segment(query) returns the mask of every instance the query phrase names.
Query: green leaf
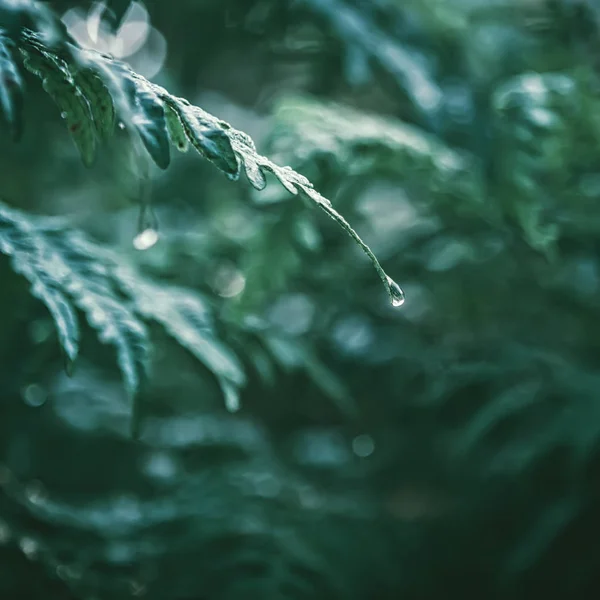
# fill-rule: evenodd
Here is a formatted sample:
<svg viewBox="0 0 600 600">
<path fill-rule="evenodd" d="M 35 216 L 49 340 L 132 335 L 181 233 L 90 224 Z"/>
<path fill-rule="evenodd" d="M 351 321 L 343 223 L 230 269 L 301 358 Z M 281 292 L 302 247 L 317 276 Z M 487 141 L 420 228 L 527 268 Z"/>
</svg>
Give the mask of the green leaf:
<svg viewBox="0 0 600 600">
<path fill-rule="evenodd" d="M 32 284 L 31 293 L 45 304 L 54 321 L 61 346 L 68 361 L 72 363 L 76 360 L 79 350 L 79 327 L 76 313 L 66 293 L 61 287 L 59 282 L 64 275 L 57 263 L 53 260 L 42 238 L 37 236 L 35 231 L 19 213 L 0 204 L 0 252 L 10 257 L 15 271 L 25 277 Z"/>
<path fill-rule="evenodd" d="M 415 109 L 425 121 L 434 124 L 443 105 L 443 91 L 435 80 L 427 61 L 418 59 L 422 56 L 416 48 L 406 48 L 406 41 L 393 32 L 393 26 L 389 32 L 386 25 L 390 25 L 388 15 L 382 14 L 377 15 L 377 3 L 366 3 L 342 2 L 338 0 L 299 0 L 294 4 L 298 7 L 305 7 L 316 15 L 330 32 L 331 39 L 342 43 L 346 51 L 346 72 L 351 84 L 359 84 L 364 83 L 371 78 L 371 65 L 375 65 L 388 75 L 388 79 L 401 94 L 411 101 Z M 422 0 L 417 5 L 424 4 Z"/>
<path fill-rule="evenodd" d="M 99 74 L 95 69 L 88 67 L 77 69 L 73 72 L 73 79 L 76 86 L 81 91 L 88 102 L 96 131 L 100 139 L 108 139 L 114 132 L 116 120 L 116 112 L 113 100 L 110 92 Z"/>
<path fill-rule="evenodd" d="M 11 134 L 14 140 L 19 140 L 22 130 L 23 83 L 23 82 L 14 60 L 13 53 L 14 46 L 13 42 L 4 35 L 0 33 L 0 109 L 6 121 L 10 128 Z"/>
<path fill-rule="evenodd" d="M 422 185 L 426 182 L 428 192 L 480 207 L 482 195 L 481 169 L 473 156 L 445 145 L 434 136 L 396 119 L 366 114 L 336 103 L 327 103 L 304 97 L 295 96 L 282 99 L 275 110 L 276 122 L 268 144 L 279 160 L 289 161 L 294 167 L 302 169 L 315 164 L 324 165 L 341 178 L 382 174 Z"/>
<path fill-rule="evenodd" d="M 178 149 L 182 152 L 186 152 L 189 148 L 189 141 L 182 123 L 176 111 L 167 104 L 165 107 L 165 114 L 168 131 L 171 139 Z"/>
<path fill-rule="evenodd" d="M 67 127 L 80 153 L 84 164 L 89 167 L 93 164 L 96 152 L 96 136 L 93 118 L 88 102 L 83 93 L 75 84 L 66 65 L 62 60 L 48 50 L 33 37 L 28 36 L 26 47 L 20 48 L 25 58 L 24 63 L 26 68 L 42 80 L 44 88 L 54 101 L 61 111 L 61 116 L 65 119 Z"/>
<path fill-rule="evenodd" d="M 169 136 L 163 103 L 152 87 L 138 78 L 130 79 L 133 102 L 132 124 L 136 129 L 144 145 L 157 166 L 162 169 L 166 169 L 170 163 L 170 151 Z"/>
<path fill-rule="evenodd" d="M 14 269 L 32 282 L 32 293 L 47 306 L 54 320 L 62 347 L 69 361 L 75 361 L 79 348 L 79 331 L 75 307 L 83 312 L 92 328 L 97 331 L 100 341 L 116 347 L 118 363 L 129 395 L 135 399 L 148 370 L 150 341 L 145 321 L 153 321 L 161 325 L 177 342 L 188 350 L 214 374 L 222 390 L 226 404 L 232 409 L 237 408 L 239 393 L 247 379 L 238 357 L 217 337 L 209 307 L 200 295 L 178 287 L 157 285 L 141 277 L 113 253 L 87 240 L 83 234 L 47 218 L 32 217 L 0 203 L 0 252 L 11 257 Z"/>
<path fill-rule="evenodd" d="M 403 291 L 384 271 L 373 253 L 342 215 L 335 210 L 330 202 L 315 189 L 308 179 L 288 166 L 281 167 L 258 153 L 252 139 L 246 134 L 232 128 L 229 124 L 190 104 L 187 100 L 173 96 L 169 92 L 132 71 L 126 64 L 96 52 L 82 49 L 70 42 L 60 53 L 47 47 L 34 32 L 23 31 L 25 65 L 42 79 L 44 87 L 59 106 L 86 165 L 91 165 L 95 155 L 97 126 L 100 133 L 111 128 L 112 121 L 110 114 L 106 122 L 99 113 L 110 112 L 109 95 L 115 99 L 120 118 L 137 130 L 146 149 L 159 167 L 165 169 L 170 163 L 170 137 L 179 148 L 185 149 L 184 137 L 205 157 L 212 162 L 231 179 L 238 179 L 242 165 L 251 184 L 260 191 L 266 184 L 266 173 L 271 171 L 290 194 L 303 194 L 335 221 L 354 239 L 371 261 L 388 293 L 393 305 L 398 306 L 403 302 Z M 84 64 L 93 72 L 85 71 L 86 77 L 82 76 L 78 64 Z M 109 91 L 108 96 L 96 79 L 97 73 Z M 69 69 L 81 80 L 86 82 L 78 87 Z"/>
<path fill-rule="evenodd" d="M 162 97 L 165 102 L 177 116 L 190 142 L 198 152 L 212 162 L 232 179 L 239 177 L 239 165 L 230 141 L 225 131 L 215 123 L 215 119 L 211 117 L 207 118 L 207 113 L 198 108 L 193 106 L 183 99 L 174 97 L 163 90 Z"/>
<path fill-rule="evenodd" d="M 79 335 L 74 307 L 78 307 L 86 316 L 90 326 L 98 332 L 101 341 L 116 347 L 119 366 L 122 372 L 128 393 L 133 397 L 138 392 L 141 380 L 148 366 L 149 352 L 149 340 L 146 328 L 133 309 L 116 295 L 113 276 L 102 260 L 104 256 L 98 247 L 86 241 L 81 234 L 43 219 L 35 219 L 0 203 L 0 251 L 11 256 L 16 271 L 24 275 L 33 285 L 33 293 L 43 301 L 49 309 L 54 319 L 62 346 L 69 360 L 74 360 L 78 354 Z"/>
<path fill-rule="evenodd" d="M 243 368 L 235 354 L 215 337 L 212 320 L 206 303 L 199 294 L 174 286 L 157 285 L 141 280 L 127 267 L 119 266 L 117 270 L 118 280 L 123 289 L 133 300 L 139 313 L 146 319 L 158 322 L 180 344 L 188 350 L 214 374 L 220 384 L 228 409 L 238 405 L 237 397 L 240 388 L 244 386 L 246 379 Z"/>
</svg>

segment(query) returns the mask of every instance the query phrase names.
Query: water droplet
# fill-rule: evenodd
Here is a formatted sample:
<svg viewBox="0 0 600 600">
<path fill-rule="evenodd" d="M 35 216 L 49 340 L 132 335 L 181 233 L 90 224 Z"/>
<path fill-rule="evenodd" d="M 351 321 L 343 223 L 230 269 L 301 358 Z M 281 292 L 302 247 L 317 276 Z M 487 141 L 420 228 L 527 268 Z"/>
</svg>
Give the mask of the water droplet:
<svg viewBox="0 0 600 600">
<path fill-rule="evenodd" d="M 137 227 L 138 234 L 133 241 L 133 246 L 138 250 L 146 250 L 154 246 L 159 241 L 158 226 L 158 220 L 150 204 L 145 201 L 141 204 Z"/>
<path fill-rule="evenodd" d="M 352 449 L 354 454 L 362 458 L 365 458 L 369 456 L 374 452 L 375 448 L 375 444 L 373 439 L 370 435 L 366 434 L 362 434 L 355 437 L 352 441 Z"/>
<path fill-rule="evenodd" d="M 143 231 L 136 236 L 133 241 L 133 245 L 136 249 L 141 251 L 149 249 L 157 243 L 159 239 L 159 235 L 157 231 L 152 228 L 148 228 Z"/>
<path fill-rule="evenodd" d="M 244 290 L 246 283 L 246 279 L 242 273 L 233 265 L 229 263 L 222 263 L 217 269 L 214 275 L 212 286 L 219 295 L 225 298 L 232 298 L 238 295 Z"/>
<path fill-rule="evenodd" d="M 24 537 L 20 539 L 18 544 L 20 549 L 27 558 L 32 560 L 36 558 L 39 550 L 39 545 L 37 541 L 28 537 Z"/>
<path fill-rule="evenodd" d="M 395 307 L 399 307 L 403 305 L 405 301 L 405 296 L 403 291 L 397 283 L 388 276 L 387 276 L 387 283 L 389 287 L 389 292 L 391 299 L 392 305 Z"/>
<path fill-rule="evenodd" d="M 66 111 L 62 111 L 64 112 L 61 112 L 61 117 L 64 119 L 66 119 L 68 115 Z"/>
<path fill-rule="evenodd" d="M 145 474 L 152 478 L 165 481 L 170 480 L 177 474 L 178 467 L 176 463 L 169 454 L 157 452 L 151 455 L 148 459 L 143 468 Z"/>
<path fill-rule="evenodd" d="M 44 502 L 45 496 L 45 490 L 41 482 L 37 481 L 31 481 L 25 489 L 25 496 L 30 503 L 39 505 Z"/>
<path fill-rule="evenodd" d="M 125 125 L 122 121 L 118 123 L 118 127 L 120 130 L 124 130 L 125 129 Z"/>
<path fill-rule="evenodd" d="M 31 384 L 22 389 L 22 397 L 26 404 L 32 407 L 40 407 L 46 402 L 47 396 L 46 392 L 44 388 L 36 384 Z"/>
</svg>

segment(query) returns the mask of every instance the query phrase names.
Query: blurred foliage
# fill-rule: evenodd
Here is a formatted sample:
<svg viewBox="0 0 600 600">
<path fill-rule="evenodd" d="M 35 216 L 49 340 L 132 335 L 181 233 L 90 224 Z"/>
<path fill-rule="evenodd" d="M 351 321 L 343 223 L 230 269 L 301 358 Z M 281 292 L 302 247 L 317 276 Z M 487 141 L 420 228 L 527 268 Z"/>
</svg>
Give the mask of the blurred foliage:
<svg viewBox="0 0 600 600">
<path fill-rule="evenodd" d="M 0 106 L 11 124 L 5 131 L 19 138 L 19 95 L 25 96 L 22 139 L 0 138 L 2 158 L 0 231 L 7 257 L 0 259 L 3 311 L 0 345 L 3 401 L 0 416 L 0 597 L 207 600 L 238 598 L 382 599 L 404 597 L 593 598 L 599 585 L 600 416 L 598 348 L 600 273 L 598 258 L 600 163 L 600 10 L 594 0 L 187 0 L 107 3 L 52 1 L 42 9 L 22 0 L 0 10 Z M 234 183 L 189 152 L 172 157 L 168 171 L 151 163 L 131 132 L 136 124 L 111 88 L 125 128 L 117 127 L 89 170 L 83 167 L 56 108 L 30 73 L 14 69 L 14 27 L 41 30 L 52 20 L 48 7 L 61 17 L 74 43 L 130 63 L 152 112 L 152 93 L 167 89 L 253 136 L 260 153 L 301 173 L 350 220 L 407 294 L 403 308 L 391 308 L 363 255 L 334 227 L 280 187 Z M 136 327 L 152 344 L 150 375 L 139 393 L 139 439 L 130 437 L 130 403 L 111 349 L 95 337 L 94 307 L 66 285 L 80 278 L 118 313 L 115 327 Z M 190 137 L 168 110 L 163 129 L 139 139 L 151 153 L 167 130 L 178 148 Z M 64 370 L 60 346 L 80 358 L 72 378 Z M 158 228 L 159 241 L 138 236 L 138 219 L 143 233 Z M 88 326 L 75 317 L 75 306 L 87 314 Z"/>
</svg>

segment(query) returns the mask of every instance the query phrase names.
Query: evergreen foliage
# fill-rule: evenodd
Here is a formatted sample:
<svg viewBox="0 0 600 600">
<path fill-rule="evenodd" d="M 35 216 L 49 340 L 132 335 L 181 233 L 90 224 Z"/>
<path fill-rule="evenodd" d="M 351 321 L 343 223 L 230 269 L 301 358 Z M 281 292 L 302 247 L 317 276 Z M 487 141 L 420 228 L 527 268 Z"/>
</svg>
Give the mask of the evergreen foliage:
<svg viewBox="0 0 600 600">
<path fill-rule="evenodd" d="M 148 0 L 144 3 L 0 0 L 0 111 L 3 117 L 0 223 L 0 311 L 0 598 L 221 600 L 230 598 L 359 600 L 409 598 L 595 598 L 600 568 L 597 540 L 600 458 L 598 334 L 600 278 L 598 254 L 600 11 L 593 0 L 227 0 Z M 353 235 L 341 213 L 349 217 L 389 274 L 402 281 L 408 299 L 400 311 L 387 305 L 365 258 L 339 234 L 336 222 Z M 143 48 L 124 56 L 122 40 L 146 30 Z M 334 220 L 314 218 L 297 196 L 327 212 Z M 131 393 L 136 389 L 136 435 L 131 437 Z M 160 72 L 149 68 L 161 62 L 161 38 L 168 53 Z M 142 204 L 134 246 L 136 211 L 130 200 Z M 78 363 L 70 377 L 63 360 Z"/>
</svg>

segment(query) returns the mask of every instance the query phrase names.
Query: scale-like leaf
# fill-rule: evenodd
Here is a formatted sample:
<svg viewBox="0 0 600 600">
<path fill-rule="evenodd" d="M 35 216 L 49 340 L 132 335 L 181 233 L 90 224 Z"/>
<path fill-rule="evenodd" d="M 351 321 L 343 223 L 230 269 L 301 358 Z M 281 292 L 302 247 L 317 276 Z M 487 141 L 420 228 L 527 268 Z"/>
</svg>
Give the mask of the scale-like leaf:
<svg viewBox="0 0 600 600">
<path fill-rule="evenodd" d="M 17 67 L 14 61 L 13 51 L 14 47 L 13 43 L 4 35 L 0 33 L 0 109 L 10 129 L 12 137 L 16 140 L 20 137 L 22 129 L 23 82 Z"/>
<path fill-rule="evenodd" d="M 166 169 L 170 163 L 170 151 L 169 138 L 163 104 L 151 86 L 138 83 L 136 89 L 136 107 L 132 121 L 138 132 L 144 145 L 154 161 L 162 169 Z"/>
<path fill-rule="evenodd" d="M 37 235 L 19 213 L 0 204 L 0 252 L 11 257 L 13 268 L 30 282 L 32 294 L 44 303 L 53 318 L 61 346 L 68 361 L 73 362 L 77 357 L 79 349 L 79 327 L 76 313 L 66 293 L 61 288 L 59 283 L 64 274 L 56 269 L 56 265 L 51 259 L 42 237 Z"/>
<path fill-rule="evenodd" d="M 93 119 L 88 102 L 83 93 L 75 84 L 65 64 L 55 55 L 45 49 L 42 44 L 29 37 L 27 46 L 21 50 L 25 57 L 25 67 L 42 80 L 44 88 L 61 110 L 61 114 L 86 166 L 91 166 L 95 158 L 96 150 L 96 137 Z"/>
<path fill-rule="evenodd" d="M 13 257 L 13 264 L 16 271 L 24 275 L 33 285 L 33 291 L 48 307 L 54 319 L 63 348 L 69 360 L 75 360 L 78 351 L 79 335 L 74 306 L 83 311 L 91 327 L 97 330 L 101 341 L 115 346 L 128 393 L 133 397 L 137 393 L 143 375 L 148 365 L 149 338 L 145 327 L 133 308 L 116 296 L 112 274 L 101 261 L 102 253 L 97 247 L 85 241 L 81 235 L 62 227 L 56 228 L 42 220 L 36 221 L 24 214 L 0 204 L 0 251 Z"/>
<path fill-rule="evenodd" d="M 168 131 L 171 139 L 178 149 L 182 152 L 186 152 L 189 148 L 189 141 L 182 123 L 176 111 L 174 110 L 167 104 L 165 107 L 165 114 Z"/>
<path fill-rule="evenodd" d="M 340 213 L 335 210 L 330 201 L 317 192 L 308 179 L 288 166 L 281 167 L 257 152 L 254 143 L 248 135 L 232 128 L 229 124 L 190 104 L 187 100 L 173 96 L 165 89 L 150 82 L 130 69 L 126 64 L 96 52 L 83 50 L 71 42 L 58 50 L 49 48 L 34 32 L 23 31 L 24 46 L 23 50 L 26 67 L 42 79 L 44 87 L 59 106 L 85 163 L 90 166 L 95 154 L 97 128 L 99 134 L 108 134 L 113 122 L 111 96 L 115 101 L 119 118 L 137 130 L 144 145 L 157 165 L 165 170 L 170 162 L 170 137 L 180 149 L 185 149 L 184 137 L 205 157 L 218 167 L 231 179 L 238 179 L 242 165 L 251 184 L 258 190 L 266 186 L 266 172 L 272 172 L 287 191 L 293 194 L 303 193 L 341 226 L 355 241 L 370 259 L 395 306 L 402 304 L 404 299 L 403 291 L 383 270 L 374 254 Z"/>
<path fill-rule="evenodd" d="M 157 166 L 162 169 L 166 169 L 170 163 L 170 144 L 164 106 L 163 102 L 156 90 L 155 86 L 129 69 L 124 63 L 114 61 L 109 64 L 112 71 L 113 83 L 122 97 L 121 107 L 123 121 L 130 123 L 137 132 L 146 149 Z"/>
<path fill-rule="evenodd" d="M 148 369 L 150 341 L 144 320 L 157 322 L 180 344 L 187 349 L 214 374 L 221 387 L 225 401 L 231 409 L 236 407 L 240 389 L 245 385 L 246 377 L 242 366 L 235 354 L 217 338 L 208 306 L 198 294 L 172 286 L 158 286 L 144 279 L 110 252 L 92 243 L 79 232 L 71 230 L 48 219 L 31 217 L 0 203 L 0 252 L 10 256 L 15 270 L 32 282 L 32 293 L 47 306 L 54 320 L 62 347 L 69 361 L 76 360 L 79 347 L 79 331 L 75 307 L 82 311 L 102 342 L 113 345 L 117 351 L 118 362 L 129 394 L 134 398 Z"/>
<path fill-rule="evenodd" d="M 401 289 L 384 271 L 373 253 L 342 215 L 335 210 L 330 201 L 317 192 L 308 179 L 287 166 L 281 167 L 258 153 L 252 139 L 246 134 L 232 128 L 229 124 L 190 104 L 187 100 L 173 96 L 163 88 L 149 82 L 139 75 L 134 73 L 125 65 L 100 54 L 95 57 L 109 73 L 118 73 L 129 95 L 140 94 L 155 101 L 157 97 L 176 114 L 187 137 L 192 145 L 232 179 L 238 179 L 242 164 L 250 181 L 257 189 L 264 189 L 266 180 L 264 172 L 270 171 L 291 194 L 302 192 L 333 219 L 355 240 L 372 262 L 389 295 L 393 305 L 398 306 L 404 302 L 404 295 Z M 167 128 L 164 108 L 159 119 L 160 131 Z M 173 142 L 178 143 L 178 134 Z"/>
<path fill-rule="evenodd" d="M 190 142 L 196 150 L 212 162 L 232 179 L 239 177 L 239 166 L 229 138 L 223 129 L 204 117 L 203 111 L 193 106 L 183 99 L 174 97 L 163 91 L 163 100 L 177 115 Z"/>
<path fill-rule="evenodd" d="M 73 72 L 73 80 L 78 89 L 81 90 L 88 102 L 93 119 L 94 125 L 98 135 L 102 139 L 108 139 L 114 132 L 116 120 L 116 113 L 114 103 L 110 92 L 97 71 L 92 68 L 84 67 Z"/>
</svg>

